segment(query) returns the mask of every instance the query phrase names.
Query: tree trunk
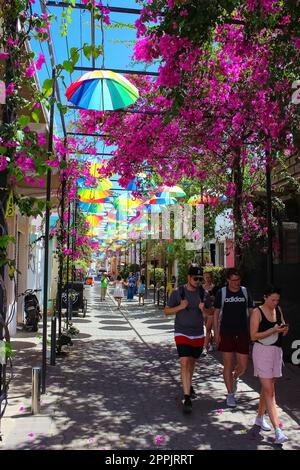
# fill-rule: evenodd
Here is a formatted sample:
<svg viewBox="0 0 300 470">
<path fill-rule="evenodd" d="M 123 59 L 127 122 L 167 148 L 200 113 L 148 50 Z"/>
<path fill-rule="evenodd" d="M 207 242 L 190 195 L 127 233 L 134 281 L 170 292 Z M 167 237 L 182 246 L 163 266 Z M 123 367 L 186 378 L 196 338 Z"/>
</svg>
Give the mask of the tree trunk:
<svg viewBox="0 0 300 470">
<path fill-rule="evenodd" d="M 233 163 L 233 181 L 235 185 L 235 193 L 233 205 L 234 229 L 235 251 L 235 264 L 237 269 L 241 269 L 243 260 L 242 245 L 243 228 L 242 227 L 242 211 L 243 189 L 243 175 L 241 165 L 241 149 L 236 147 L 235 151 Z"/>
</svg>

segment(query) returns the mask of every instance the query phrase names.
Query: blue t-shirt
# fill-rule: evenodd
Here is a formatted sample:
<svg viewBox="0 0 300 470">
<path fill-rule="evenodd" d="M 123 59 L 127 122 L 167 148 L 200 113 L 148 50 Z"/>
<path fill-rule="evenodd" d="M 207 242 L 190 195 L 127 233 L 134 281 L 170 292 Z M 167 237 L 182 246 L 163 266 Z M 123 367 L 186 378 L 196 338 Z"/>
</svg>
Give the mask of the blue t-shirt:
<svg viewBox="0 0 300 470">
<path fill-rule="evenodd" d="M 128 278 L 128 287 L 132 288 L 133 287 L 135 286 L 136 280 L 134 276 L 132 276 Z"/>
</svg>

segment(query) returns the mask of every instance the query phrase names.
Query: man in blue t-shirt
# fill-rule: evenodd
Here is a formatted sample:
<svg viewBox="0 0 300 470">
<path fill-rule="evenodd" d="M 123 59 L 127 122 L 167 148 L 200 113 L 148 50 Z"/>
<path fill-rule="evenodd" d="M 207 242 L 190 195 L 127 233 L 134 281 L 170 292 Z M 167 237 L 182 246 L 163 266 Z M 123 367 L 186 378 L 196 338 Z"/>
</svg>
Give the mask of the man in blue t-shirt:
<svg viewBox="0 0 300 470">
<path fill-rule="evenodd" d="M 241 276 L 235 268 L 230 268 L 227 272 L 227 287 L 220 289 L 217 293 L 215 300 L 214 323 L 215 339 L 219 349 L 223 354 L 223 375 L 225 384 L 228 392 L 226 402 L 228 407 L 235 407 L 236 404 L 234 395 L 237 389 L 238 379 L 247 369 L 250 342 L 248 323 L 248 316 L 252 313 L 254 305 L 251 295 L 245 287 L 241 287 Z"/>
</svg>

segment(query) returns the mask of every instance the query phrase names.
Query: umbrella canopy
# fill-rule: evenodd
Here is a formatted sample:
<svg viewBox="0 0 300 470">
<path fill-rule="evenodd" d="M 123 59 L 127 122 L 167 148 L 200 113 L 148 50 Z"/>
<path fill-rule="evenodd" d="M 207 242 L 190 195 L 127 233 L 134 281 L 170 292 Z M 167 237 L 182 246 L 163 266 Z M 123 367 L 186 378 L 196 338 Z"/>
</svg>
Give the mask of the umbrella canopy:
<svg viewBox="0 0 300 470">
<path fill-rule="evenodd" d="M 138 99 L 139 95 L 138 89 L 127 80 L 126 78 L 119 74 L 108 70 L 94 70 L 83 75 L 72 83 L 66 90 L 66 96 L 69 101 L 81 108 L 99 111 L 120 109 L 128 106 L 134 103 Z"/>
<path fill-rule="evenodd" d="M 184 197 L 186 194 L 182 188 L 178 186 L 169 186 L 165 185 L 157 189 L 155 194 L 160 197 L 164 196 L 167 194 L 174 198 Z"/>
<path fill-rule="evenodd" d="M 170 195 L 170 193 L 167 193 L 163 196 L 161 196 L 157 197 L 156 195 L 152 196 L 152 197 L 149 202 L 150 204 L 169 205 L 175 204 L 177 202 L 175 198 Z"/>
<path fill-rule="evenodd" d="M 91 203 L 83 202 L 79 201 L 79 205 L 81 208 L 83 212 L 87 212 L 93 214 L 99 214 L 103 212 L 104 208 L 104 204 L 102 203 Z"/>
</svg>

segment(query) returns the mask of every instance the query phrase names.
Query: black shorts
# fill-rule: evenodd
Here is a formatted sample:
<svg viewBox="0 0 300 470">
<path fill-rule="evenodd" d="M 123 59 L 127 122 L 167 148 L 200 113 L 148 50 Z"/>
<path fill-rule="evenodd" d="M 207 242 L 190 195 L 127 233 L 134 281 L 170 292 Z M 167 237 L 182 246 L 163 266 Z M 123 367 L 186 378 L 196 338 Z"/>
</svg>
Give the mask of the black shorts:
<svg viewBox="0 0 300 470">
<path fill-rule="evenodd" d="M 198 359 L 202 353 L 203 347 L 196 347 L 185 344 L 178 344 L 176 345 L 179 357 L 192 357 L 196 359 Z"/>
</svg>

